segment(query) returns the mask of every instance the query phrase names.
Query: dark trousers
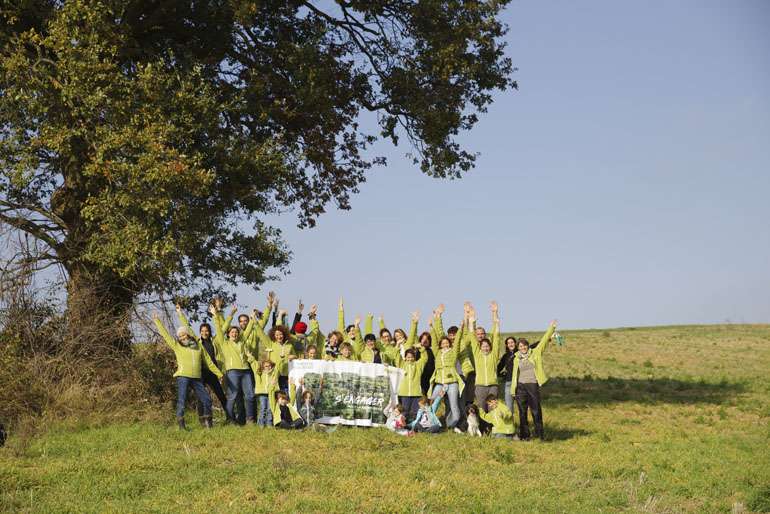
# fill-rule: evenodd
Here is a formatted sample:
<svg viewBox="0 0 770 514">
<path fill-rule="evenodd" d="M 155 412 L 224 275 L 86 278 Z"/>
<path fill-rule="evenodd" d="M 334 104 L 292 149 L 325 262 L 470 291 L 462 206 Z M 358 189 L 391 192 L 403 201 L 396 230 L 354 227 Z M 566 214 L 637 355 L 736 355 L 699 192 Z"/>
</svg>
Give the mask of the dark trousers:
<svg viewBox="0 0 770 514">
<path fill-rule="evenodd" d="M 192 387 L 198 400 L 198 403 L 202 405 L 202 415 L 211 416 L 211 399 L 200 378 L 192 378 L 180 376 L 177 379 L 178 398 L 177 396 L 176 413 L 176 417 L 183 417 L 187 395 L 188 388 Z"/>
<path fill-rule="evenodd" d="M 405 417 L 408 423 L 412 422 L 416 416 L 419 409 L 419 404 L 420 396 L 409 397 L 411 396 L 399 396 L 399 401 L 404 409 L 402 413 Z"/>
<path fill-rule="evenodd" d="M 417 424 L 414 429 L 415 432 L 434 433 L 439 433 L 441 430 L 441 426 L 435 425 L 436 426 L 427 427 L 427 428 Z"/>
<path fill-rule="evenodd" d="M 535 437 L 543 439 L 543 422 L 540 395 L 540 389 L 538 383 L 518 383 L 516 389 L 516 401 L 519 411 L 519 438 L 523 440 L 531 438 L 527 419 L 527 410 L 531 408 L 534 426 Z"/>
<path fill-rule="evenodd" d="M 278 382 L 279 390 L 287 394 L 289 394 L 289 383 L 288 376 L 279 376 L 278 378 Z"/>
<path fill-rule="evenodd" d="M 300 418 L 291 422 L 283 420 L 275 427 L 282 429 L 300 429 L 304 428 L 305 424 L 304 420 Z"/>
<path fill-rule="evenodd" d="M 207 385 L 217 398 L 223 410 L 226 410 L 226 399 L 224 391 L 218 378 L 212 372 L 205 368 L 202 372 L 202 380 L 205 385 Z M 197 410 L 199 416 L 203 416 L 203 404 L 199 400 Z"/>
</svg>

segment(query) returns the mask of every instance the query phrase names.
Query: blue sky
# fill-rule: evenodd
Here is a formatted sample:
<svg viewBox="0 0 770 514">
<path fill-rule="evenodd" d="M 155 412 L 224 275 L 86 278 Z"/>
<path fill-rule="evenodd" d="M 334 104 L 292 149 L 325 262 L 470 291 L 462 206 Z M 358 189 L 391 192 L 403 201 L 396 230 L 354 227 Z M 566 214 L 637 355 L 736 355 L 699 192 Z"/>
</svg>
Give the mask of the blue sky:
<svg viewBox="0 0 770 514">
<path fill-rule="evenodd" d="M 412 309 L 428 313 L 438 302 L 446 302 L 449 322 L 459 317 L 464 299 L 485 311 L 490 298 L 500 302 L 504 330 L 541 329 L 555 316 L 564 328 L 770 321 L 770 30 L 770 3 L 764 1 L 582 2 L 515 0 L 503 15 L 511 30 L 506 39 L 521 90 L 501 93 L 473 132 L 460 135 L 464 147 L 481 153 L 476 169 L 461 180 L 442 181 L 423 176 L 403 155 L 409 148 L 378 147 L 390 159 L 387 167 L 373 170 L 348 211 L 330 211 L 310 230 L 296 230 L 296 216 L 290 213 L 271 220 L 282 229 L 294 255 L 290 274 L 256 292 L 242 288 L 237 296 L 240 306 L 263 305 L 264 290 L 274 289 L 292 313 L 297 299 L 319 304 L 319 319 L 324 330 L 334 323 L 337 298 L 344 295 L 349 316 L 370 311 L 384 314 L 391 327 L 405 325 Z"/>
</svg>

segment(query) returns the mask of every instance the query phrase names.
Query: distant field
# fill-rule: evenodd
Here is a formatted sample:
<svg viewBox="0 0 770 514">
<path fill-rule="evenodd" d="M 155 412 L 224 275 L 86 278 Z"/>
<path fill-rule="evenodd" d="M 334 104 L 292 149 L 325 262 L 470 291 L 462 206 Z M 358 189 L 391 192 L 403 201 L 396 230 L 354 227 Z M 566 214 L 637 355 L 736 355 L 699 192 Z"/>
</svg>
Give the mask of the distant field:
<svg viewBox="0 0 770 514">
<path fill-rule="evenodd" d="M 544 388 L 545 442 L 516 442 L 469 438 L 452 433 L 404 438 L 380 429 L 340 429 L 331 434 L 278 432 L 270 429 L 221 427 L 206 433 L 190 420 L 193 431 L 181 434 L 172 427 L 173 413 L 168 410 L 168 423 L 119 424 L 99 427 L 56 425 L 25 448 L 6 447 L 0 450 L 0 511 L 53 511 L 345 512 L 768 512 L 770 503 L 770 325 L 717 325 L 617 329 L 562 332 L 568 340 L 565 347 L 550 346 L 545 357 L 551 380 Z"/>
</svg>

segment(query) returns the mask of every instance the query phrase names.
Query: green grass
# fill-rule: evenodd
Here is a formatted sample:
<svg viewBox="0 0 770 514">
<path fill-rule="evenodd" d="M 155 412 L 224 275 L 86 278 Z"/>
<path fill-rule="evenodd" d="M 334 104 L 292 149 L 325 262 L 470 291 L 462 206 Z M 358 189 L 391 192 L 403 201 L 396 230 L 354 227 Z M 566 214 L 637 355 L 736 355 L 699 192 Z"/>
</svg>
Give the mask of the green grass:
<svg viewBox="0 0 770 514">
<path fill-rule="evenodd" d="M 170 409 L 167 423 L 117 424 L 99 427 L 56 425 L 24 447 L 11 444 L 0 452 L 0 511 L 135 511 L 294 512 L 301 511 L 392 512 L 396 511 L 453 512 L 745 512 L 770 510 L 770 325 L 663 327 L 562 332 L 568 338 L 565 348 L 548 347 L 546 365 L 552 380 L 543 388 L 547 442 L 518 442 L 469 438 L 451 433 L 410 438 L 395 436 L 382 429 L 340 429 L 330 434 L 219 426 L 207 433 L 196 426 L 188 434 L 173 429 Z"/>
</svg>

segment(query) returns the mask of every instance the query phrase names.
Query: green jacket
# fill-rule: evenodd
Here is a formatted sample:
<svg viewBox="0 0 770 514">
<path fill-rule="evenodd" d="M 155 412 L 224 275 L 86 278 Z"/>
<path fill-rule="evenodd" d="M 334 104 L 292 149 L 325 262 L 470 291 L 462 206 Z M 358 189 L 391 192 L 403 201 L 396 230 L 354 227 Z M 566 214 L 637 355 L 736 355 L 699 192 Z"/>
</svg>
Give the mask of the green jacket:
<svg viewBox="0 0 770 514">
<path fill-rule="evenodd" d="M 289 356 L 296 356 L 294 348 L 291 342 L 287 340 L 280 344 L 270 339 L 261 327 L 256 327 L 257 336 L 263 353 L 274 363 L 280 376 L 288 376 L 288 370 Z"/>
<path fill-rule="evenodd" d="M 213 340 L 215 348 L 222 362 L 222 367 L 224 371 L 235 370 L 248 370 L 250 367 L 247 360 L 246 349 L 256 354 L 256 349 L 253 345 L 253 340 L 251 335 L 256 325 L 254 318 L 251 318 L 247 327 L 239 336 L 236 341 L 231 341 L 227 336 L 225 332 L 229 329 L 229 324 L 226 320 L 222 320 L 221 313 L 217 313 L 214 318 L 217 332 Z"/>
<path fill-rule="evenodd" d="M 465 338 L 467 347 L 469 346 L 473 356 L 475 371 L 476 371 L 475 384 L 479 386 L 491 386 L 498 385 L 497 368 L 500 358 L 500 353 L 501 341 L 498 324 L 494 324 L 491 342 L 493 347 L 490 352 L 485 354 L 481 351 L 480 344 L 476 339 L 473 327 L 470 327 Z"/>
<path fill-rule="evenodd" d="M 421 351 L 419 360 L 409 362 L 402 358 L 399 352 L 397 355 L 397 366 L 404 371 L 404 376 L 399 385 L 398 395 L 408 397 L 417 397 L 422 396 L 421 383 L 421 379 L 422 373 L 428 361 L 428 351 Z"/>
<path fill-rule="evenodd" d="M 439 348 L 439 340 L 433 339 L 431 346 L 434 356 L 434 361 L 435 369 L 430 381 L 432 390 L 434 384 L 442 384 L 459 383 L 460 393 L 464 388 L 464 383 L 457 374 L 456 365 L 458 359 L 459 347 L 460 341 L 456 338 L 452 346 L 445 351 Z M 457 336 L 460 337 L 459 331 Z"/>
<path fill-rule="evenodd" d="M 397 345 L 386 345 L 379 338 L 375 342 L 375 348 L 379 351 L 382 364 L 384 364 L 398 367 L 398 360 L 400 357 L 400 352 Z M 358 339 L 354 344 L 354 350 L 361 362 L 374 362 L 374 351 L 368 348 L 362 339 L 359 343 Z M 405 348 L 412 348 L 416 339 L 417 327 L 417 321 L 412 321 Z M 364 333 L 367 334 L 372 333 L 372 316 L 368 315 L 366 319 Z"/>
<path fill-rule="evenodd" d="M 462 373 L 466 376 L 474 371 L 474 366 L 472 353 L 469 346 L 464 343 L 464 335 L 467 331 L 464 323 L 460 323 L 458 332 L 457 332 L 453 343 L 453 347 L 457 347 L 457 357 L 461 365 Z M 437 316 L 434 321 L 434 330 L 435 336 L 432 338 L 437 341 L 448 334 L 444 332 L 442 316 Z"/>
<path fill-rule="evenodd" d="M 281 410 L 275 394 L 270 394 L 269 397 L 270 406 L 272 413 L 274 425 L 279 425 L 281 421 Z M 296 386 L 292 383 L 290 386 L 290 397 L 289 402 L 287 405 L 291 415 L 292 421 L 302 418 L 296 408 L 295 402 Z"/>
<path fill-rule="evenodd" d="M 274 394 L 278 389 L 277 381 L 278 377 L 278 368 L 274 367 L 270 374 L 264 371 L 260 371 L 258 364 L 252 365 L 252 370 L 254 374 L 255 384 L 255 394 L 260 395 L 267 395 L 274 396 Z"/>
<path fill-rule="evenodd" d="M 498 401 L 496 408 L 486 413 L 483 409 L 479 408 L 479 414 L 482 419 L 493 425 L 492 434 L 514 434 L 514 422 L 513 415 L 506 405 L 502 402 Z"/>
<path fill-rule="evenodd" d="M 542 354 L 553 334 L 556 327 L 550 326 L 540 340 L 536 348 L 528 350 L 530 360 L 531 360 L 535 368 L 535 374 L 537 382 L 541 387 L 547 382 L 548 378 L 545 372 L 543 364 Z M 515 395 L 515 391 L 518 381 L 519 362 L 520 362 L 519 352 L 517 351 L 514 357 L 512 376 L 517 378 L 513 382 L 513 390 L 512 394 Z"/>
<path fill-rule="evenodd" d="M 199 342 L 191 336 L 190 338 L 191 344 L 187 346 L 183 345 L 176 339 L 171 336 L 160 321 L 156 318 L 155 323 L 165 343 L 174 351 L 177 363 L 177 370 L 173 377 L 201 378 L 202 366 L 204 363 L 210 371 L 220 378 L 222 377 L 222 373 L 211 360 L 208 354 Z"/>
<path fill-rule="evenodd" d="M 316 359 L 322 359 L 325 354 L 325 338 L 320 329 L 317 319 L 314 318 L 310 320 L 309 327 L 310 328 L 306 339 L 306 351 L 308 346 L 316 346 Z M 306 354 L 304 358 L 308 358 Z"/>
</svg>

